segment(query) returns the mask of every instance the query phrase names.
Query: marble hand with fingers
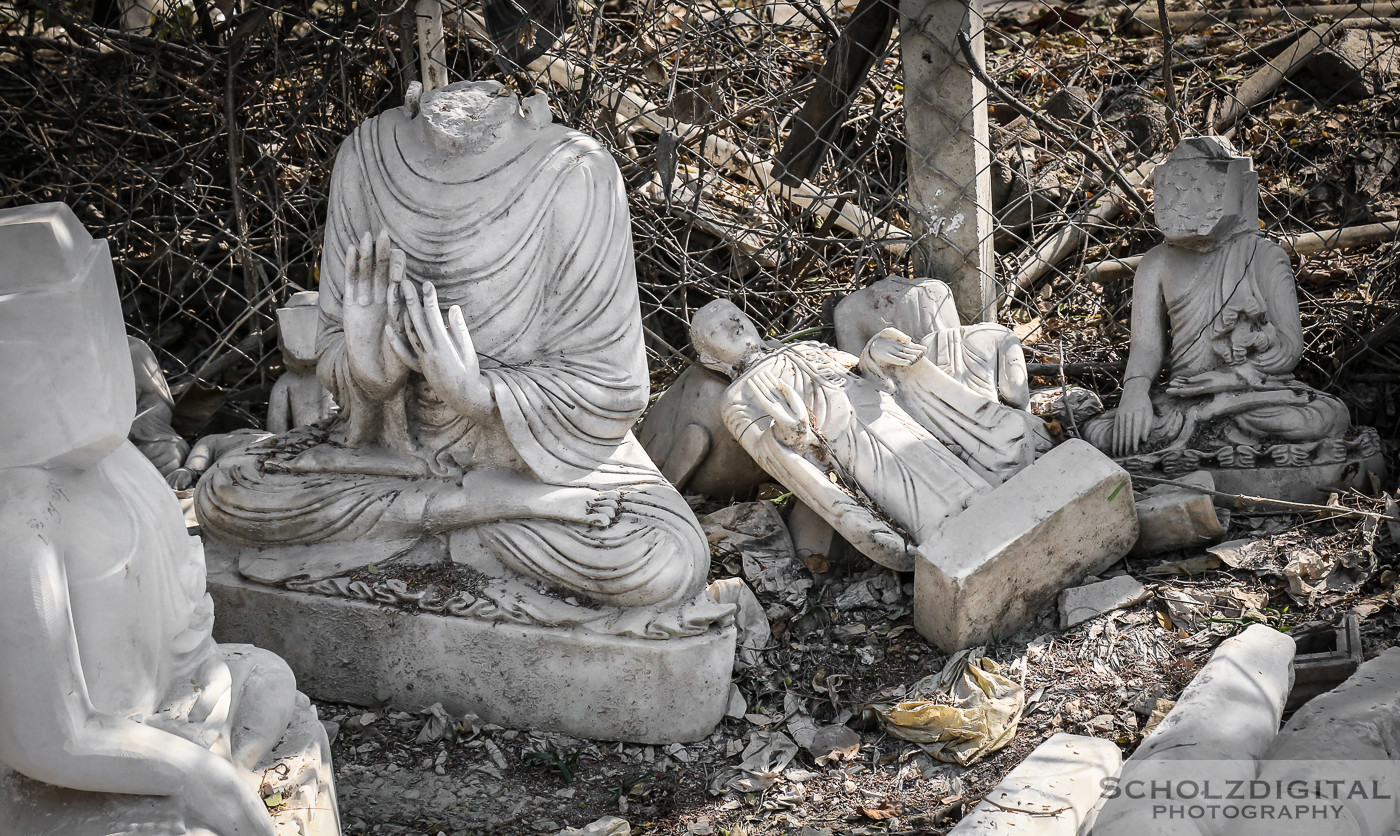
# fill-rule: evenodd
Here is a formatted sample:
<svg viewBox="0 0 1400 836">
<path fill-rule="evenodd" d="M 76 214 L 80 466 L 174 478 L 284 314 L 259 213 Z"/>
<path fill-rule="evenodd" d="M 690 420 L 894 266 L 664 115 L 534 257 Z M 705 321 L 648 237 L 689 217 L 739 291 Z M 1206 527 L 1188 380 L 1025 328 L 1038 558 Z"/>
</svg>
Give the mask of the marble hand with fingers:
<svg viewBox="0 0 1400 836">
<path fill-rule="evenodd" d="M 394 347 L 398 318 L 391 302 L 397 296 L 390 291 L 401 286 L 405 268 L 404 252 L 392 246 L 387 232 L 381 231 L 375 239 L 365 232 L 358 245 L 350 246 L 345 256 L 346 271 L 343 303 L 345 339 L 351 376 L 359 387 L 375 401 L 384 401 L 401 388 L 411 367 Z"/>
<path fill-rule="evenodd" d="M 791 385 L 766 371 L 760 370 L 753 373 L 746 385 L 753 398 L 773 420 L 772 430 L 776 439 L 790 449 L 799 450 L 809 446 L 813 440 L 810 427 L 809 413 L 800 396 Z"/>
<path fill-rule="evenodd" d="M 480 417 L 492 411 L 493 400 L 489 385 L 481 372 L 479 358 L 459 305 L 450 306 L 445 320 L 439 307 L 436 288 L 431 282 L 423 282 L 421 296 L 410 281 L 400 281 L 394 285 L 402 299 L 403 314 L 407 322 L 405 340 L 397 339 L 392 343 L 396 352 L 403 360 L 419 369 L 438 397 L 460 414 L 469 417 Z"/>
</svg>

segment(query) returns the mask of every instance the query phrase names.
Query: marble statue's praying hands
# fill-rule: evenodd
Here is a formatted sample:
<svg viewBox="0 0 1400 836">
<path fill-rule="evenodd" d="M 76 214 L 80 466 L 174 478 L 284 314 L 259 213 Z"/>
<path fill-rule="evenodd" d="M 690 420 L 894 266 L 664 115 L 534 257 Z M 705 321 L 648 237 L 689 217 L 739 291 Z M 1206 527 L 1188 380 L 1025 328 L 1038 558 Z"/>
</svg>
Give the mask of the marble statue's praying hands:
<svg viewBox="0 0 1400 836">
<path fill-rule="evenodd" d="M 521 577 L 610 606 L 666 607 L 694 600 L 705 580 L 708 552 L 703 535 L 683 499 L 652 464 L 629 430 L 647 404 L 648 382 L 625 192 L 615 162 L 593 139 L 553 123 L 544 96 L 520 102 L 496 84 L 462 82 L 422 95 L 417 111 L 399 107 L 365 122 L 341 147 L 333 171 L 321 272 L 316 375 L 341 409 L 315 426 L 293 430 L 220 460 L 200 483 L 195 503 L 206 532 L 245 546 L 312 546 L 283 561 L 262 559 L 254 579 L 274 583 L 293 577 L 329 577 L 412 550 L 434 537 L 449 541 L 452 558 L 492 576 Z"/>
</svg>

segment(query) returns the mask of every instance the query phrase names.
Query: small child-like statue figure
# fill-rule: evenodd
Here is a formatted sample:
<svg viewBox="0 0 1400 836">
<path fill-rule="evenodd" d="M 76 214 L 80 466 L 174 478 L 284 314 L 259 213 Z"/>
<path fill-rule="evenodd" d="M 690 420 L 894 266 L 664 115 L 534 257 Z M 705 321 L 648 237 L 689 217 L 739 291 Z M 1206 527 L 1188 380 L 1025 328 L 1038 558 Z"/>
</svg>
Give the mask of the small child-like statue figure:
<svg viewBox="0 0 1400 836">
<path fill-rule="evenodd" d="M 333 414 L 336 408 L 334 400 L 317 378 L 317 362 L 316 343 L 320 313 L 318 305 L 319 293 L 315 291 L 303 291 L 293 295 L 283 308 L 278 309 L 279 343 L 286 371 L 275 383 L 270 394 L 266 429 L 272 433 L 283 433 L 295 427 L 307 426 Z"/>
<path fill-rule="evenodd" d="M 1289 444 L 1339 438 L 1349 429 L 1348 411 L 1341 402 L 1298 381 L 1292 374 L 1302 354 L 1303 339 L 1292 269 L 1284 249 L 1261 235 L 1258 220 L 1258 177 L 1249 158 L 1241 156 L 1220 136 L 1185 138 L 1155 174 L 1155 218 L 1166 239 L 1144 257 L 1134 280 L 1130 350 L 1120 405 L 1086 425 L 1084 438 L 1109 454 L 1120 457 L 1182 448 L 1258 450 L 1271 442 Z M 1154 388 L 1156 377 L 1169 360 L 1171 378 L 1164 388 Z"/>
<path fill-rule="evenodd" d="M 136 408 L 134 383 L 106 241 L 93 241 L 67 206 L 50 204 L 0 211 L 0 251 L 18 255 L 0 275 L 0 366 L 5 377 L 0 419 L 8 434 L 0 448 L 0 553 L 7 570 L 0 601 L 0 831 L 19 836 L 100 836 L 141 832 L 157 836 L 268 836 L 298 832 L 313 836 L 339 834 L 325 735 L 285 662 L 268 652 L 248 645 L 217 645 L 212 636 L 213 614 L 199 540 L 188 536 L 180 509 L 158 471 L 127 438 Z M 285 756 L 301 760 L 287 765 L 305 782 L 287 793 L 306 809 L 275 820 L 257 789 Z"/>
</svg>

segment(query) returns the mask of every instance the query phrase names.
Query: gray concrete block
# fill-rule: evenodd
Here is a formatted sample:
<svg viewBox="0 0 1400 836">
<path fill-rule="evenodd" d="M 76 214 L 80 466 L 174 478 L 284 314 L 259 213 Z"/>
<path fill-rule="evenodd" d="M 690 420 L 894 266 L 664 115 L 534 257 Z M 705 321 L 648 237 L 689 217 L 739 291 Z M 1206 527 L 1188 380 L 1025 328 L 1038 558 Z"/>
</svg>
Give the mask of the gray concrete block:
<svg viewBox="0 0 1400 836">
<path fill-rule="evenodd" d="M 1137 518 L 1128 473 L 1085 441 L 1073 439 L 1060 446 L 947 521 L 936 535 L 920 546 L 915 568 L 915 626 L 923 636 L 948 653 L 1009 635 L 1030 620 L 1064 588 L 1093 573 L 1100 572 L 1122 557 L 1138 538 Z"/>
</svg>

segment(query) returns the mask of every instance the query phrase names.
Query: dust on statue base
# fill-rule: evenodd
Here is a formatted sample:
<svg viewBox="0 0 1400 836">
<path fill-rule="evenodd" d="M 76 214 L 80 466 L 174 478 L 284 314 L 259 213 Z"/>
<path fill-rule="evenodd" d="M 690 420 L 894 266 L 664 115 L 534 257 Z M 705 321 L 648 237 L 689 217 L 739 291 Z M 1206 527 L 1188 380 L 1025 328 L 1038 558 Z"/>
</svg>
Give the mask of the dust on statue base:
<svg viewBox="0 0 1400 836">
<path fill-rule="evenodd" d="M 629 430 L 646 406 L 649 390 L 627 204 L 621 175 L 608 152 L 586 135 L 554 124 L 544 95 L 521 102 L 498 83 L 452 84 L 365 122 L 341 145 L 333 171 L 320 277 L 316 373 L 341 409 L 336 415 L 223 456 L 198 484 L 195 506 L 204 532 L 223 552 L 235 552 L 244 578 L 315 595 L 406 603 L 432 614 L 647 639 L 706 636 L 728 620 L 733 607 L 718 605 L 703 592 L 709 563 L 708 543 L 687 504 L 646 455 Z M 422 593 L 396 572 L 426 565 L 472 576 L 448 592 Z M 473 708 L 489 718 L 492 706 Z"/>
<path fill-rule="evenodd" d="M 1258 178 L 1249 158 L 1241 156 L 1221 137 L 1185 138 L 1155 174 L 1156 218 L 1166 240 L 1144 256 L 1134 281 L 1130 350 L 1120 404 L 1084 426 L 1085 439 L 1122 461 L 1131 472 L 1171 477 L 1200 469 L 1211 470 L 1221 490 L 1312 501 L 1326 498 L 1318 492 L 1351 484 L 1369 488 L 1367 473 L 1381 468 L 1379 440 L 1372 428 L 1351 429 L 1347 408 L 1340 400 L 1306 385 L 1293 377 L 1304 343 L 1291 264 L 1283 248 L 1263 237 L 1258 224 Z M 1170 371 L 1166 386 L 1155 385 L 1164 364 Z"/>
<path fill-rule="evenodd" d="M 125 345 L 120 307 L 106 242 L 93 240 L 66 206 L 48 204 L 0 211 L 0 251 L 20 255 L 0 278 L 0 361 L 7 380 L 0 415 L 8 434 L 0 453 L 0 531 L 7 571 L 0 595 L 0 823 L 14 836 L 103 836 L 141 833 L 156 836 L 332 836 L 339 833 L 326 734 L 283 660 L 253 646 L 215 644 L 200 541 L 187 535 L 182 513 L 160 474 L 127 438 L 136 409 L 135 384 Z M 263 798 L 284 791 L 287 805 L 271 814 Z"/>
</svg>

